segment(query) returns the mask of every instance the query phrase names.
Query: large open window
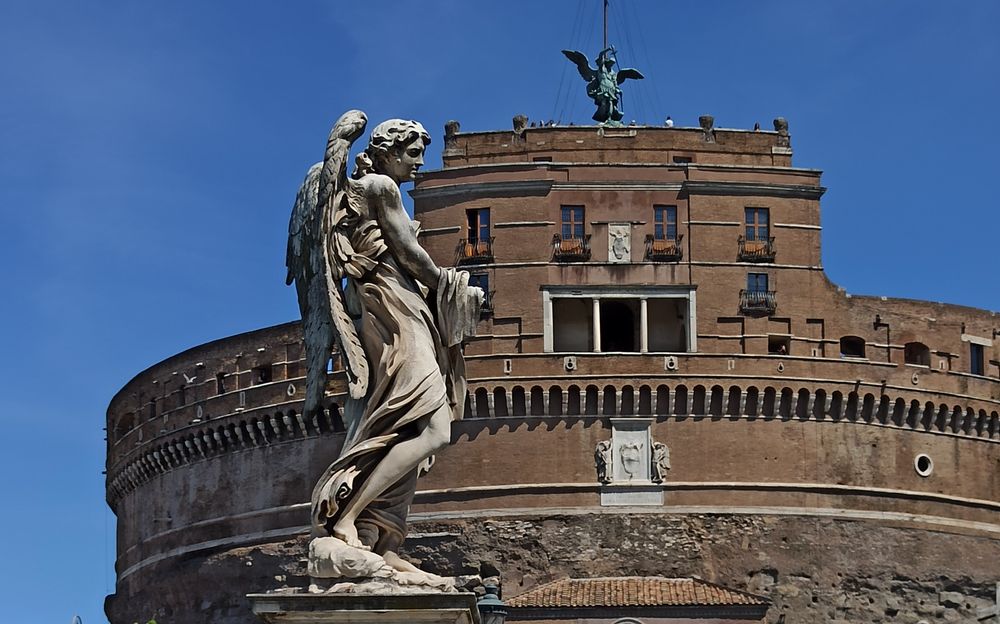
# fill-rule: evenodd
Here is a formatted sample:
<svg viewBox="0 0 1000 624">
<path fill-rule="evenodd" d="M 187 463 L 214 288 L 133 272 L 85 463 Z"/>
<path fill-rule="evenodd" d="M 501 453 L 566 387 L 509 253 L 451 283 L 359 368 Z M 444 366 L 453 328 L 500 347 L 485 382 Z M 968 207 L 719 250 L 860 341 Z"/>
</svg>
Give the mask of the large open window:
<svg viewBox="0 0 1000 624">
<path fill-rule="evenodd" d="M 840 352 L 841 358 L 866 358 L 866 343 L 864 339 L 858 336 L 849 335 L 841 337 L 840 342 Z"/>
<path fill-rule="evenodd" d="M 696 350 L 696 331 L 694 324 L 695 290 L 687 287 L 637 287 L 621 289 L 606 287 L 577 287 L 554 286 L 543 289 L 545 352 L 690 352 Z"/>
<path fill-rule="evenodd" d="M 489 208 L 467 209 L 467 240 L 472 244 L 490 239 L 490 212 Z"/>
<path fill-rule="evenodd" d="M 925 344 L 918 342 L 909 342 L 904 345 L 904 362 L 908 364 L 912 364 L 930 367 L 931 361 L 930 350 Z"/>
<path fill-rule="evenodd" d="M 590 301 L 580 298 L 558 298 L 551 302 L 553 318 L 559 321 L 552 326 L 553 346 L 552 350 L 559 352 L 576 352 L 593 351 L 592 306 Z"/>
</svg>

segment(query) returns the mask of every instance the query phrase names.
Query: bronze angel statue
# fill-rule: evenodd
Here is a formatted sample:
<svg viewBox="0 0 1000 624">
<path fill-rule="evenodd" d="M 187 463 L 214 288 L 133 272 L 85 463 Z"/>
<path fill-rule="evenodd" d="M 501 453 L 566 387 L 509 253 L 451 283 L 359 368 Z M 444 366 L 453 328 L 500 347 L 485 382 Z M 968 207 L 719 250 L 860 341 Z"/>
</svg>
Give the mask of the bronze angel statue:
<svg viewBox="0 0 1000 624">
<path fill-rule="evenodd" d="M 345 408 L 346 439 L 339 457 L 326 469 L 312 493 L 312 521 L 314 537 L 335 537 L 351 548 L 371 551 L 396 570 L 417 571 L 395 554 L 406 533 L 406 515 L 415 490 L 418 474 L 450 440 L 450 423 L 461 416 L 466 391 L 462 342 L 474 334 L 484 294 L 468 284 L 469 273 L 438 267 L 417 242 L 417 225 L 404 210 L 399 184 L 414 180 L 431 137 L 418 122 L 393 119 L 375 126 L 366 149 L 356 157 L 356 170 L 347 177 L 347 163 L 352 143 L 363 134 L 367 120 L 362 111 L 348 111 L 336 123 L 329 136 L 324 161 L 311 167 L 298 193 L 290 221 L 287 262 L 289 283 L 295 282 L 304 326 L 307 366 L 306 415 L 322 408 L 328 363 L 338 345 L 350 389 Z"/>
<path fill-rule="evenodd" d="M 587 81 L 587 95 L 593 99 L 598 108 L 592 119 L 606 126 L 621 126 L 623 115 L 621 104 L 622 91 L 620 85 L 627 79 L 643 79 L 644 77 L 638 70 L 629 68 L 616 71 L 612 68 L 617 62 L 615 48 L 611 46 L 601 51 L 596 60 L 597 68 L 590 67 L 587 57 L 581 52 L 570 50 L 562 50 L 563 54 L 576 65 L 581 76 Z"/>
</svg>

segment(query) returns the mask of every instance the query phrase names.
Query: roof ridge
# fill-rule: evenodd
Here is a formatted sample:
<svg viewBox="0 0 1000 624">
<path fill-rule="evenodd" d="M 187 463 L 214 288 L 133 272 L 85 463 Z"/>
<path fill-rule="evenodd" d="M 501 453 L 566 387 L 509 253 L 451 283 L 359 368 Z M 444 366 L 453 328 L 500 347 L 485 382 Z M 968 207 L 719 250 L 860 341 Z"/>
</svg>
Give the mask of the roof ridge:
<svg viewBox="0 0 1000 624">
<path fill-rule="evenodd" d="M 699 578 L 692 577 L 693 580 L 699 583 L 736 594 L 740 595 L 764 602 L 764 603 L 771 604 L 771 600 L 765 596 L 751 593 L 746 591 L 724 586 L 716 583 Z"/>
<path fill-rule="evenodd" d="M 611 601 L 604 604 L 635 604 L 632 606 L 652 606 L 652 601 L 662 604 L 692 604 L 771 605 L 771 600 L 765 597 L 695 577 L 670 577 L 654 575 L 645 576 L 632 575 L 574 578 L 567 576 L 537 585 L 509 599 L 508 604 L 513 607 L 545 605 L 550 608 L 560 608 L 579 601 L 585 603 Z"/>
<path fill-rule="evenodd" d="M 576 580 L 567 576 L 537 585 L 511 597 L 507 600 L 514 600 L 527 594 L 532 593 L 562 582 L 567 581 Z"/>
</svg>

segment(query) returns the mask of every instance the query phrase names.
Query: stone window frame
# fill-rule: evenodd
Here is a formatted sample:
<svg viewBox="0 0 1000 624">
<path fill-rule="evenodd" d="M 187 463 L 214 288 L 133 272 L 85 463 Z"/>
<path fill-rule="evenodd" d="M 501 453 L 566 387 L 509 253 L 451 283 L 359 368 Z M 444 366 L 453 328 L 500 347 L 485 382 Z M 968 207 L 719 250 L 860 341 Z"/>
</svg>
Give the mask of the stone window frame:
<svg viewBox="0 0 1000 624">
<path fill-rule="evenodd" d="M 572 240 L 583 239 L 586 235 L 586 209 L 584 205 L 580 204 L 568 205 L 560 205 L 560 233 L 562 240 Z M 566 236 L 567 232 L 569 232 L 570 236 Z M 566 219 L 569 214 L 569 220 Z"/>
<path fill-rule="evenodd" d="M 994 346 L 993 340 L 970 334 L 962 333 L 961 338 L 962 342 L 966 343 L 966 351 L 969 356 L 968 374 L 976 376 L 987 376 L 987 366 L 990 362 L 988 355 L 988 350 Z M 975 352 L 978 348 L 979 354 L 979 371 L 976 372 Z"/>
<path fill-rule="evenodd" d="M 769 273 L 765 271 L 760 271 L 756 272 L 752 271 L 747 273 L 747 277 L 746 288 L 747 292 L 755 292 L 753 293 L 768 292 L 771 290 L 771 277 Z M 763 284 L 763 289 L 759 288 L 761 284 Z"/>
<path fill-rule="evenodd" d="M 665 240 L 676 241 L 678 236 L 677 205 L 673 204 L 657 204 L 653 206 L 654 240 Z M 671 224 L 673 227 L 673 236 L 670 236 L 669 231 Z M 659 236 L 656 234 L 659 229 Z"/>
<path fill-rule="evenodd" d="M 744 206 L 744 232 L 745 240 L 750 241 L 762 241 L 767 242 L 771 235 L 771 229 L 770 208 L 761 206 Z M 759 215 L 764 215 L 764 220 L 759 219 Z"/>
<path fill-rule="evenodd" d="M 466 210 L 466 233 L 468 242 L 488 240 L 492 234 L 491 211 L 490 207 L 480 207 L 478 208 L 471 208 Z M 486 236 L 481 235 L 485 226 Z M 485 213 L 485 223 L 482 217 Z"/>
</svg>

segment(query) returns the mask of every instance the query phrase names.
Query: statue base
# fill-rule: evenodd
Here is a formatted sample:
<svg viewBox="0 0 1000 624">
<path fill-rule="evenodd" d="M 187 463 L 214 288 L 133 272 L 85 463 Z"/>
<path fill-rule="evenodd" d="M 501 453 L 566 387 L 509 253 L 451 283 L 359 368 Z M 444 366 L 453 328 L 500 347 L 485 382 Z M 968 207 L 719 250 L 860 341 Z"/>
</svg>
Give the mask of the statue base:
<svg viewBox="0 0 1000 624">
<path fill-rule="evenodd" d="M 300 590 L 290 590 L 248 595 L 254 614 L 269 624 L 482 624 L 476 605 L 476 595 L 470 592 L 452 593 L 431 592 L 402 594 L 316 593 Z"/>
<path fill-rule="evenodd" d="M 308 572 L 311 582 L 309 589 L 310 593 L 350 593 L 380 595 L 425 593 L 429 591 L 446 592 L 457 592 L 482 584 L 482 579 L 477 576 L 444 577 L 423 571 L 395 556 L 392 565 L 382 556 L 367 550 L 351 546 L 335 537 L 317 537 L 310 542 L 308 557 Z"/>
</svg>

